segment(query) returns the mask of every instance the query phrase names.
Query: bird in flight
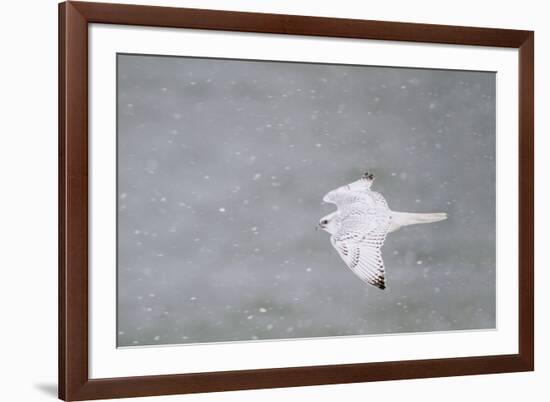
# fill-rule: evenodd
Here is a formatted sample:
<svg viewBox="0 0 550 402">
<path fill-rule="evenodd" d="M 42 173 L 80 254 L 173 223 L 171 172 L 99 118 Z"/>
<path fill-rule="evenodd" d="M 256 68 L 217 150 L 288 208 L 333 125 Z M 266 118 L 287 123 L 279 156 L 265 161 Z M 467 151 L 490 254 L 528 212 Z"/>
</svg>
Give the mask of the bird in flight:
<svg viewBox="0 0 550 402">
<path fill-rule="evenodd" d="M 386 288 L 384 264 L 382 258 L 381 249 L 387 234 L 395 231 L 404 226 L 416 224 L 437 222 L 447 219 L 446 213 L 418 213 L 396 212 L 390 210 L 384 197 L 380 193 L 370 190 L 374 180 L 374 175 L 366 172 L 359 180 L 340 187 L 326 194 L 323 199 L 324 202 L 335 204 L 338 209 L 322 218 L 319 223 L 318 228 L 331 234 L 330 241 L 346 264 L 362 281 L 382 289 Z"/>
</svg>

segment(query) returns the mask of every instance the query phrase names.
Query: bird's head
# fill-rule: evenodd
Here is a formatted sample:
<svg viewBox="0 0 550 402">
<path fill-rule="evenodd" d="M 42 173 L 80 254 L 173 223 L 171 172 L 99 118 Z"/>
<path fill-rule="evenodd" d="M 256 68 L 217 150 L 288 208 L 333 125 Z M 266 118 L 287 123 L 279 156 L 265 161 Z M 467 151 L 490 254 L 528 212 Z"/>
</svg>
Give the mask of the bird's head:
<svg viewBox="0 0 550 402">
<path fill-rule="evenodd" d="M 318 230 L 323 230 L 331 234 L 335 233 L 337 228 L 336 227 L 335 219 L 334 218 L 336 214 L 336 212 L 332 212 L 334 213 L 329 214 L 320 219 L 318 226 L 315 228 Z"/>
</svg>

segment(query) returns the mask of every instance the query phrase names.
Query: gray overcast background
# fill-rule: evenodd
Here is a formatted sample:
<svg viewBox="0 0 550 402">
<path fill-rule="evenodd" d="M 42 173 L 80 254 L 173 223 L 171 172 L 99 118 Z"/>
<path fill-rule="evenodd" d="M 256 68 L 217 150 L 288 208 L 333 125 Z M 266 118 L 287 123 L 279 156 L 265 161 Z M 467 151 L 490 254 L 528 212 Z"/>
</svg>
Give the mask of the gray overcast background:
<svg viewBox="0 0 550 402">
<path fill-rule="evenodd" d="M 495 327 L 495 73 L 204 59 L 156 56 L 118 55 L 118 346 L 477 329 Z M 416 212 L 448 212 L 449 220 L 435 224 L 411 226 L 389 235 L 383 248 L 388 288 L 384 291 L 364 284 L 350 272 L 331 245 L 328 234 L 313 230 L 320 217 L 334 210 L 334 206 L 320 203 L 325 192 L 358 178 L 366 169 L 377 174 L 374 189 L 384 194 L 392 210 Z"/>
</svg>

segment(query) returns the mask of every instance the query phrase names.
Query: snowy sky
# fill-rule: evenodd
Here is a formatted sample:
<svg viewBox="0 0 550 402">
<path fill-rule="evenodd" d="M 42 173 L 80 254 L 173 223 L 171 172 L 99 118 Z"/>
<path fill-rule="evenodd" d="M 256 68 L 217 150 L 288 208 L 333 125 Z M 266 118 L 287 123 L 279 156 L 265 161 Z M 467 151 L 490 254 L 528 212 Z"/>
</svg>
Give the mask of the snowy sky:
<svg viewBox="0 0 550 402">
<path fill-rule="evenodd" d="M 254 61 L 222 60 L 156 56 L 118 55 L 118 346 L 226 341 L 489 328 L 495 326 L 495 73 Z M 319 219 L 335 208 L 320 202 L 325 192 L 358 178 L 367 169 L 378 176 L 373 188 L 383 194 L 392 210 L 412 212 L 447 212 L 449 220 L 435 224 L 412 226 L 389 235 L 383 248 L 388 287 L 384 292 L 361 282 L 347 268 L 329 242 L 328 234 L 313 230 Z"/>
</svg>

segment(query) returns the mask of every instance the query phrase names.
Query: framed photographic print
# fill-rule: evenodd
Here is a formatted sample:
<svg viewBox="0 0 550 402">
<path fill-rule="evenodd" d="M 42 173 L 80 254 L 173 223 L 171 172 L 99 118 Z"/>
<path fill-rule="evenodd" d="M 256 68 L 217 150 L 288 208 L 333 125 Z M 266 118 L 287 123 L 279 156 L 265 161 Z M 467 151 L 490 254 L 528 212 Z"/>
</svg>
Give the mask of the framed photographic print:
<svg viewBox="0 0 550 402">
<path fill-rule="evenodd" d="M 97 3 L 67 2 L 60 4 L 59 211 L 59 397 L 65 400 L 77 400 L 297 386 L 533 370 L 533 171 L 534 33 L 525 31 Z"/>
</svg>

